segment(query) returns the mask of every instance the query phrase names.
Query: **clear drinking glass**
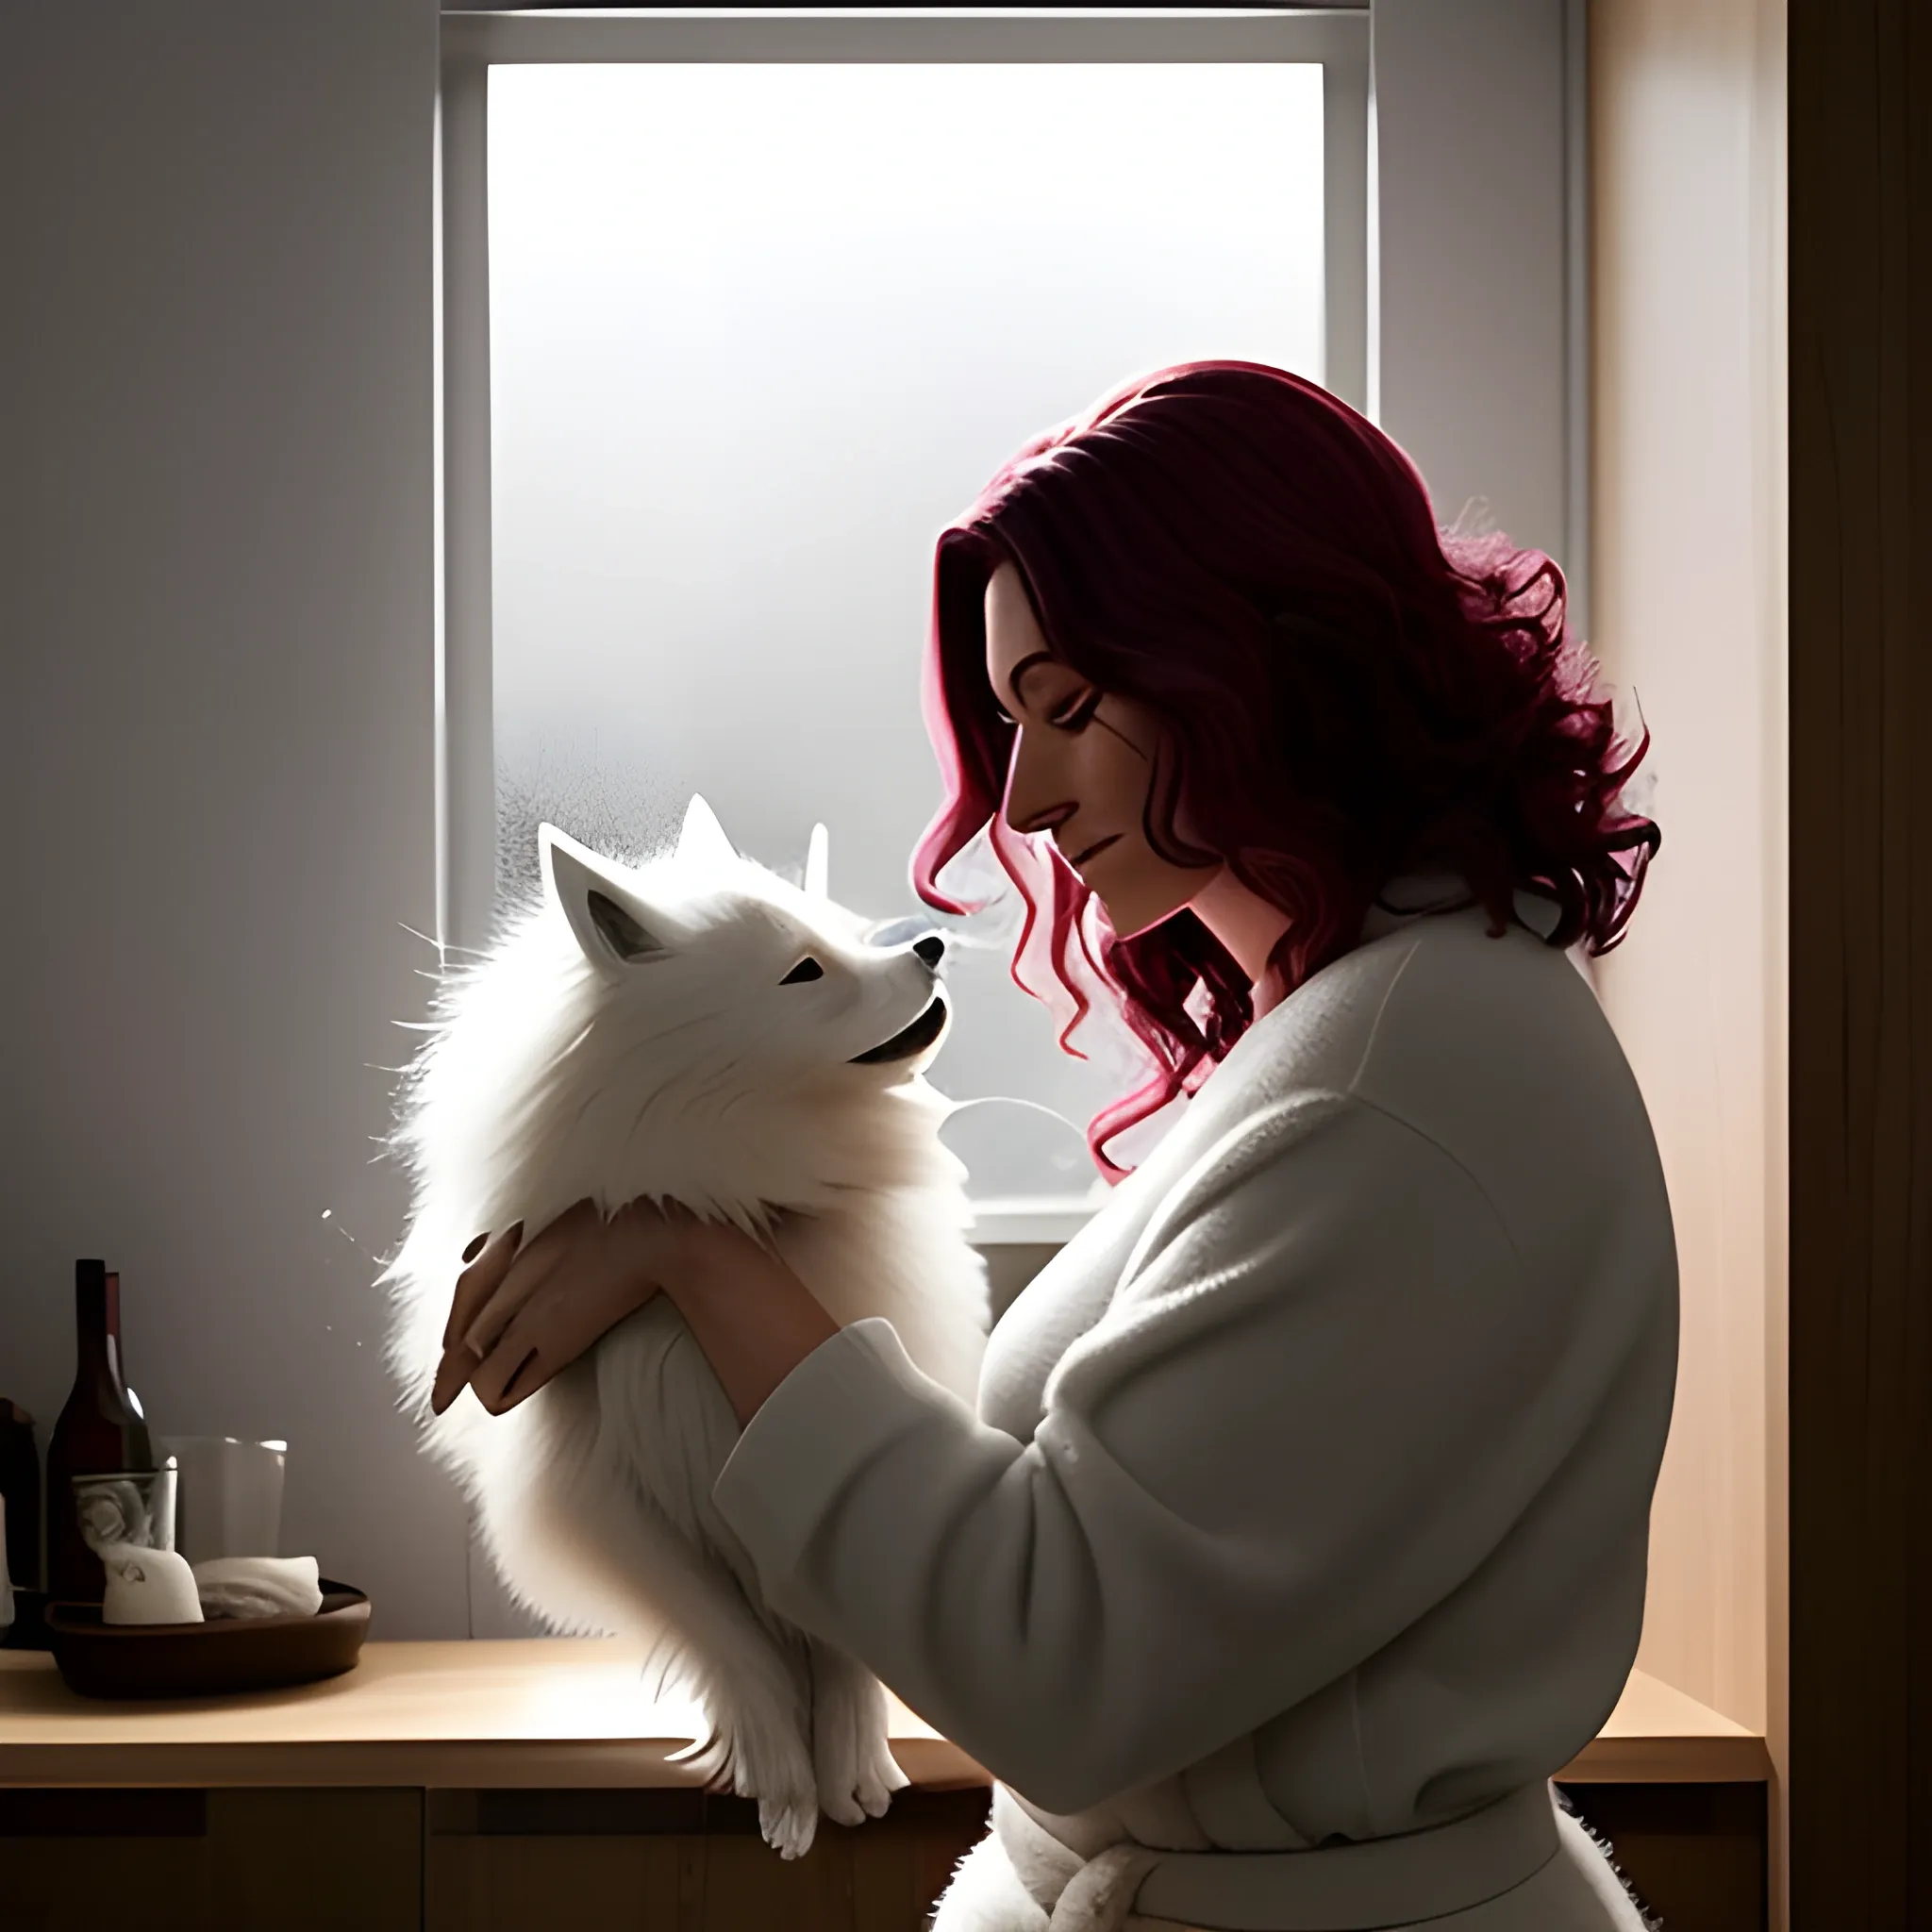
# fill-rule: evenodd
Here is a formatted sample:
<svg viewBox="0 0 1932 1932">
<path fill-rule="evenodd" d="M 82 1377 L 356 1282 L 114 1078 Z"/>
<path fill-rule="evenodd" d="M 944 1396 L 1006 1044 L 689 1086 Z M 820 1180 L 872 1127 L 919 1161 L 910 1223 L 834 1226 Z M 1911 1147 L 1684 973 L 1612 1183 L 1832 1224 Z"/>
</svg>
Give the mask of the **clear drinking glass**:
<svg viewBox="0 0 1932 1932">
<path fill-rule="evenodd" d="M 157 1449 L 179 1466 L 178 1549 L 191 1564 L 223 1557 L 274 1557 L 279 1554 L 279 1535 L 287 1446 L 283 1441 L 253 1441 L 231 1438 L 173 1436 L 157 1439 Z"/>
</svg>

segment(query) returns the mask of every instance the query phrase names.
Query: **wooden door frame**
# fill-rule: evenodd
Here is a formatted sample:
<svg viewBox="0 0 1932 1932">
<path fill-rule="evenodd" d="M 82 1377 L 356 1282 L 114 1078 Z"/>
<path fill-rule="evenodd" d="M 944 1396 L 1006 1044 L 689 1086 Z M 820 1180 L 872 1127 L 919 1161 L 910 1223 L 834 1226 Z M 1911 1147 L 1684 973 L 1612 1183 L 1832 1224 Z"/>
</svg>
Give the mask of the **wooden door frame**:
<svg viewBox="0 0 1932 1932">
<path fill-rule="evenodd" d="M 1932 1927 L 1932 12 L 1922 0 L 1789 0 L 1790 974 L 1790 1579 L 1789 1868 L 1793 1932 L 1886 1932 Z"/>
</svg>

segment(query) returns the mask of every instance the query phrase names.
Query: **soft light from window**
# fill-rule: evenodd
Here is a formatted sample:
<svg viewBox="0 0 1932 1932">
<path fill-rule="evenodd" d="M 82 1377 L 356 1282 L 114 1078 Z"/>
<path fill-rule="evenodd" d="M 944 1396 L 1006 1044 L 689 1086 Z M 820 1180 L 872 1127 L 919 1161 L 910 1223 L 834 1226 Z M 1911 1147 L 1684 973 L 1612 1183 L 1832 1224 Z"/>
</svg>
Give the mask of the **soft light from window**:
<svg viewBox="0 0 1932 1932">
<path fill-rule="evenodd" d="M 494 575 L 494 729 L 508 872 L 528 871 L 528 812 L 544 811 L 579 836 L 649 841 L 671 831 L 691 791 L 704 791 L 739 845 L 768 864 L 797 867 L 814 818 L 829 824 L 834 895 L 879 918 L 915 908 L 907 859 L 939 796 L 917 703 L 934 539 L 1016 446 L 1136 372 L 1199 357 L 1238 357 L 1322 376 L 1322 71 L 1288 64 L 824 65 L 501 66 L 491 71 L 489 164 Z M 933 1078 L 949 1094 L 1020 1094 L 1083 1123 L 1117 1088 L 1117 1074 L 1058 1055 L 1046 1012 L 1009 985 L 1003 945 L 954 953 L 955 1025 Z M 959 1134 L 981 1195 L 1061 1194 L 1085 1189 L 1092 1171 L 1070 1136 L 1015 1108 L 992 1108 Z"/>
</svg>

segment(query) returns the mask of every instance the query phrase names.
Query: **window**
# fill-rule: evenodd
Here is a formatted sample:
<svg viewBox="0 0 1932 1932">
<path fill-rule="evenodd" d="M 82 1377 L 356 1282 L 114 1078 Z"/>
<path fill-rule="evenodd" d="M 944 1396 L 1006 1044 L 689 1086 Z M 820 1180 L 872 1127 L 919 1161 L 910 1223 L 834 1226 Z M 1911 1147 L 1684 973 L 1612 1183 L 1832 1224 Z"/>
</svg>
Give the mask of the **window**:
<svg viewBox="0 0 1932 1932">
<path fill-rule="evenodd" d="M 534 862 L 534 818 L 548 814 L 580 836 L 651 843 L 702 791 L 741 849 L 776 869 L 798 866 L 814 818 L 829 824 L 834 895 L 878 918 L 916 908 L 906 862 L 940 794 L 917 705 L 934 539 L 1014 446 L 1137 370 L 1203 356 L 1241 356 L 1300 370 L 1364 408 L 1372 403 L 1369 14 L 1352 8 L 817 15 L 445 15 L 442 102 L 445 527 L 442 783 L 443 937 L 472 945 L 486 933 L 500 887 Z M 1062 1239 L 1097 1185 L 1074 1127 L 1123 1090 L 1123 1069 L 1059 1055 L 1047 1011 L 1009 983 L 1010 905 L 960 925 L 948 968 L 956 1024 L 930 1077 L 956 1099 L 1008 1094 L 1032 1106 L 970 1109 L 948 1133 L 971 1168 L 983 1238 Z"/>
</svg>

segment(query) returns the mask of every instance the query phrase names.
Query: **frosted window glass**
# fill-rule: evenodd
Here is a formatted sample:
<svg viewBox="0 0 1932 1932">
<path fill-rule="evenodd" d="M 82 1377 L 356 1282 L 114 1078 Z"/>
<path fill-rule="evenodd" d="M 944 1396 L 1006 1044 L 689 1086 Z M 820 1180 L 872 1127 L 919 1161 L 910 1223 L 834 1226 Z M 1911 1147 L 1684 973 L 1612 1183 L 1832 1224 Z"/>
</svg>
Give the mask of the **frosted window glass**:
<svg viewBox="0 0 1932 1932">
<path fill-rule="evenodd" d="M 834 895 L 879 918 L 915 909 L 908 857 L 940 793 L 917 697 L 935 538 L 1017 445 L 1136 372 L 1203 356 L 1241 357 L 1323 376 L 1322 75 L 1313 64 L 832 65 L 498 66 L 489 78 L 494 716 L 504 873 L 528 876 L 533 819 L 551 815 L 578 835 L 650 844 L 670 834 L 690 791 L 705 792 L 738 845 L 776 869 L 800 866 L 812 820 L 828 823 Z M 1022 1095 L 1084 1124 L 1121 1091 L 1118 1071 L 1061 1055 L 1047 1012 L 1008 981 L 1008 917 L 989 911 L 952 956 L 955 1027 L 931 1076 L 946 1093 Z M 1076 1141 L 1034 1115 L 983 1108 L 955 1135 L 983 1197 L 1082 1193 L 1093 1173 Z"/>
</svg>

